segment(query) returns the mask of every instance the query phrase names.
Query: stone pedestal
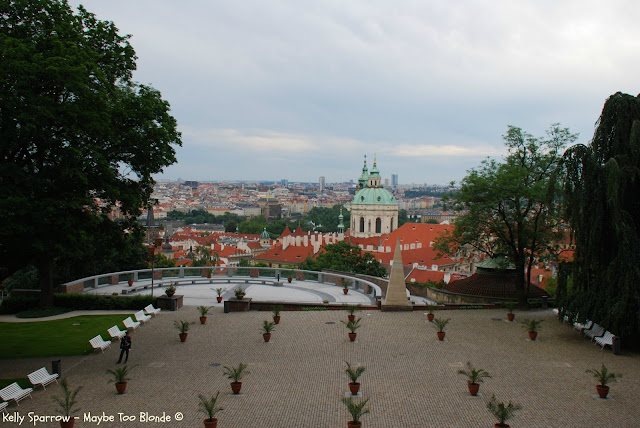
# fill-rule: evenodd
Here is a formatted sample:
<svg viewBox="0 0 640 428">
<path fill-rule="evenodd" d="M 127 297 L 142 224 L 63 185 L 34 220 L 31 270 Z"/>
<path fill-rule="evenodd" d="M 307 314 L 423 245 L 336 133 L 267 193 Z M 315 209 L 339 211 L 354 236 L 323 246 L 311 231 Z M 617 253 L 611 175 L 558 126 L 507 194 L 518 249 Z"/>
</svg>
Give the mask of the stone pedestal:
<svg viewBox="0 0 640 428">
<path fill-rule="evenodd" d="M 224 313 L 235 312 L 241 312 L 250 310 L 250 305 L 252 298 L 246 297 L 242 299 L 238 299 L 234 297 L 224 301 Z"/>
<path fill-rule="evenodd" d="M 166 296 L 167 295 L 162 295 L 157 298 L 157 307 L 164 310 L 176 311 L 178 309 L 183 306 L 183 295 L 174 295 L 170 297 Z"/>
</svg>

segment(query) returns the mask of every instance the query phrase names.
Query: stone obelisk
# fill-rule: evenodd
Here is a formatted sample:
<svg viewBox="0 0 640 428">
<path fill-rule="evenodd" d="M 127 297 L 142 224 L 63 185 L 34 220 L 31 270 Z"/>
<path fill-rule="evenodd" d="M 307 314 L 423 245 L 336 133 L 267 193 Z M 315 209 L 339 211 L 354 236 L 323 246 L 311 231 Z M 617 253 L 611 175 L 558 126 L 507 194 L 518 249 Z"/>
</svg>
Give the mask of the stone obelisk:
<svg viewBox="0 0 640 428">
<path fill-rule="evenodd" d="M 381 306 L 381 311 L 410 311 L 414 309 L 407 298 L 406 291 L 405 279 L 402 260 L 400 240 L 398 238 L 397 242 L 392 266 L 386 295 L 383 300 Z"/>
</svg>

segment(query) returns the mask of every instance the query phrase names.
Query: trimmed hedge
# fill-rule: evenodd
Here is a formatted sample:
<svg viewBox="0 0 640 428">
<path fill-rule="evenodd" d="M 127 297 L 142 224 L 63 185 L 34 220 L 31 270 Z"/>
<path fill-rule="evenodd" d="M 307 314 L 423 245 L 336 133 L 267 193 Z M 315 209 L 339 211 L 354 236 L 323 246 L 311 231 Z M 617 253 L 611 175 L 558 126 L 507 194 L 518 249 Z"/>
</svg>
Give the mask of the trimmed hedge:
<svg viewBox="0 0 640 428">
<path fill-rule="evenodd" d="M 56 306 L 78 310 L 139 310 L 151 304 L 155 303 L 156 298 L 149 295 L 127 296 L 121 296 L 99 295 L 79 293 L 71 293 L 67 294 L 54 294 L 54 305 Z"/>
<path fill-rule="evenodd" d="M 31 297 L 23 296 L 19 296 L 15 297 L 11 296 L 3 299 L 0 308 L 0 314 L 13 314 L 31 309 L 39 306 L 39 297 L 29 296 Z"/>
<path fill-rule="evenodd" d="M 54 294 L 54 306 L 71 310 L 140 310 L 150 304 L 155 304 L 156 298 L 149 295 L 125 296 L 98 295 L 79 293 L 72 293 L 68 294 Z M 21 312 L 28 311 L 40 307 L 39 297 L 8 297 L 3 300 L 0 306 L 0 314 L 15 314 Z"/>
</svg>

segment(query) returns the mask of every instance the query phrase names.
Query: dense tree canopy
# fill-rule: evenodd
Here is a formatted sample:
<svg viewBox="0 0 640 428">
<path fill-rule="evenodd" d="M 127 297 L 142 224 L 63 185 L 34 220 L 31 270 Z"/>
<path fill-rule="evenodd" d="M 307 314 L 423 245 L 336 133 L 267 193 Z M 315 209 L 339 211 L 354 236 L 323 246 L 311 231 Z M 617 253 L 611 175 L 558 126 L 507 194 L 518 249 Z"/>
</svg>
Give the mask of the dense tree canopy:
<svg viewBox="0 0 640 428">
<path fill-rule="evenodd" d="M 563 303 L 565 309 L 583 319 L 591 319 L 619 336 L 636 335 L 640 332 L 640 194 L 640 98 L 617 92 L 607 100 L 602 111 L 591 145 L 575 145 L 564 154 L 563 164 L 566 174 L 564 199 L 567 220 L 571 226 L 576 247 L 573 268 L 573 289 L 569 290 Z"/>
<path fill-rule="evenodd" d="M 0 216 L 3 220 L 0 236 L 0 276 L 4 277 L 31 262 L 38 268 L 44 302 L 51 302 L 54 268 L 62 255 L 69 260 L 83 260 L 86 247 L 94 245 L 92 232 L 107 220 L 99 212 L 109 212 L 116 201 L 124 215 L 136 215 L 147 203 L 153 189 L 153 175 L 176 161 L 173 145 L 181 144 L 175 120 L 169 113 L 169 105 L 155 89 L 131 81 L 136 58 L 127 36 L 121 36 L 113 23 L 101 21 L 81 7 L 76 14 L 64 0 L 1 0 L 0 8 Z"/>
<path fill-rule="evenodd" d="M 300 269 L 307 270 L 321 271 L 323 269 L 329 269 L 381 277 L 386 276 L 386 270 L 382 265 L 371 253 L 365 252 L 360 248 L 352 245 L 345 241 L 342 241 L 337 243 L 324 246 L 323 248 L 315 258 L 306 258 L 299 266 Z"/>
<path fill-rule="evenodd" d="M 492 159 L 484 160 L 479 168 L 471 170 L 463 180 L 460 189 L 448 200 L 448 205 L 462 214 L 456 218 L 454 231 L 438 241 L 437 247 L 442 253 L 452 255 L 459 251 L 467 249 L 492 256 L 505 255 L 519 273 L 516 288 L 520 306 L 525 308 L 531 267 L 536 257 L 546 251 L 558 228 L 559 219 L 556 207 L 559 185 L 553 174 L 557 167 L 563 147 L 578 137 L 555 123 L 547 132 L 546 138 L 536 138 L 516 127 L 510 126 L 504 138 L 508 153 L 503 162 Z"/>
</svg>

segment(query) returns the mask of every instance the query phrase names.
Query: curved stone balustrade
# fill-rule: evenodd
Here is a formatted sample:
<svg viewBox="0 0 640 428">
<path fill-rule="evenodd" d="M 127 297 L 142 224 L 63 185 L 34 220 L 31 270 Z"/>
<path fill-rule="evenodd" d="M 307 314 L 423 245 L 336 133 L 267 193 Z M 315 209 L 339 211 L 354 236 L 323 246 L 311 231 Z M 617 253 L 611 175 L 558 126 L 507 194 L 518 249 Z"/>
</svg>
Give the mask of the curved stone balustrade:
<svg viewBox="0 0 640 428">
<path fill-rule="evenodd" d="M 274 278 L 284 282 L 291 271 L 297 281 L 312 281 L 320 283 L 333 283 L 338 285 L 344 280 L 348 287 L 356 289 L 370 295 L 374 298 L 382 296 L 382 289 L 376 284 L 367 280 L 347 275 L 330 272 L 323 272 L 281 268 L 257 267 L 251 266 L 247 267 L 180 267 L 145 269 L 107 273 L 83 278 L 62 284 L 64 292 L 71 293 L 83 291 L 121 283 L 126 284 L 131 275 L 135 284 L 140 281 L 163 282 L 174 280 L 206 277 L 208 272 L 211 272 L 212 280 L 232 277 L 243 278 Z"/>
</svg>

